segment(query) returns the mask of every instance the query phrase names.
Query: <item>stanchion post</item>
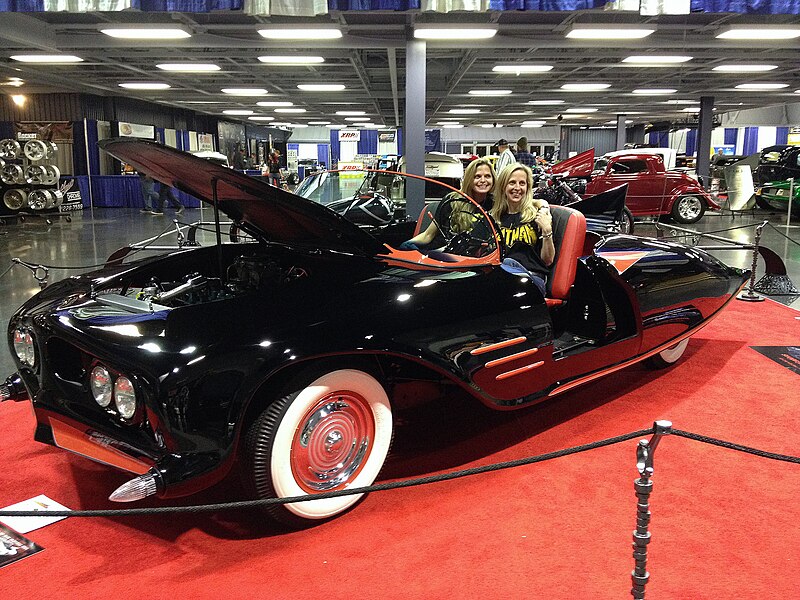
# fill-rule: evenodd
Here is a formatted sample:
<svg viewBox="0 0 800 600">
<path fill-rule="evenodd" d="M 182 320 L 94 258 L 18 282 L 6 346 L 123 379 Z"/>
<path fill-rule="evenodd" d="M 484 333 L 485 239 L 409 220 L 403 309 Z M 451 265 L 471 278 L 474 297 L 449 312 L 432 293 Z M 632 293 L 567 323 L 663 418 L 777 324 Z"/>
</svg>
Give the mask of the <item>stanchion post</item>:
<svg viewBox="0 0 800 600">
<path fill-rule="evenodd" d="M 755 279 L 757 264 L 760 240 L 763 228 L 769 223 L 765 220 L 755 228 L 755 237 L 753 247 L 753 254 L 750 278 L 748 289 L 738 295 L 737 299 L 745 301 L 754 302 L 764 301 L 764 297 L 759 295 L 754 291 Z"/>
<path fill-rule="evenodd" d="M 672 433 L 672 425 L 670 421 L 661 420 L 654 423 L 654 434 L 650 440 L 640 440 L 637 447 L 637 469 L 640 476 L 635 480 L 634 485 L 637 498 L 637 519 L 636 528 L 633 532 L 633 556 L 635 563 L 634 569 L 631 573 L 632 585 L 631 594 L 634 599 L 641 600 L 645 599 L 645 587 L 649 579 L 649 573 L 647 569 L 647 549 L 651 536 L 649 529 L 651 514 L 649 508 L 649 499 L 653 485 L 651 479 L 654 471 L 653 464 L 653 455 L 661 437 Z"/>
<path fill-rule="evenodd" d="M 791 217 L 793 200 L 794 192 L 794 183 L 795 185 L 794 177 L 788 179 L 789 183 L 788 201 L 787 218 L 787 226 L 791 225 Z"/>
</svg>

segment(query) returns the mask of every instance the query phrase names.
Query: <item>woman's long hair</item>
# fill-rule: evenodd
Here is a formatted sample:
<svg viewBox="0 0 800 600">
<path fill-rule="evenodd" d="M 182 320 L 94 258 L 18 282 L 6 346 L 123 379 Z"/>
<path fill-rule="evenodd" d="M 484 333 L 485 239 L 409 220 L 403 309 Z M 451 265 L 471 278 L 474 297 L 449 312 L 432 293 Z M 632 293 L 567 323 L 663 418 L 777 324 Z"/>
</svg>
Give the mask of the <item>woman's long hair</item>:
<svg viewBox="0 0 800 600">
<path fill-rule="evenodd" d="M 494 205 L 489 213 L 499 222 L 501 217 L 508 213 L 509 205 L 505 190 L 513 173 L 518 170 L 522 170 L 525 174 L 527 185 L 527 190 L 521 204 L 520 214 L 522 223 L 532 222 L 536 214 L 538 207 L 532 198 L 533 178 L 530 168 L 520 163 L 513 163 L 503 168 L 498 176 L 495 186 Z"/>
<path fill-rule="evenodd" d="M 474 210 L 473 205 L 466 201 L 453 201 L 452 206 L 450 224 L 452 231 L 457 233 L 470 230 L 474 224 L 475 219 L 471 216 Z M 490 161 L 484 157 L 472 161 L 466 168 L 461 182 L 460 191 L 464 194 L 474 199 L 472 190 L 476 171 L 481 166 L 488 166 L 491 175 L 493 187 L 488 193 L 491 195 L 496 185 L 497 178 Z"/>
</svg>

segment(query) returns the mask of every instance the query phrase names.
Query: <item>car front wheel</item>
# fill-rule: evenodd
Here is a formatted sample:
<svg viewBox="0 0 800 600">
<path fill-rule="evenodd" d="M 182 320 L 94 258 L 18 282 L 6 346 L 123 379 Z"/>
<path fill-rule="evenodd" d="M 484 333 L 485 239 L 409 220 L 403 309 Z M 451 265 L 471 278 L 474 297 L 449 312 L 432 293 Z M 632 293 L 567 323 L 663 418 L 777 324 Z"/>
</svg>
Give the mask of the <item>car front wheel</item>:
<svg viewBox="0 0 800 600">
<path fill-rule="evenodd" d="M 376 479 L 388 454 L 393 430 L 391 407 L 386 392 L 379 382 L 363 371 L 344 369 L 331 371 L 316 377 L 308 377 L 306 384 L 298 386 L 265 409 L 253 423 L 247 434 L 244 448 L 245 482 L 257 498 L 278 498 L 311 495 L 372 485 Z M 292 527 L 307 527 L 339 515 L 356 505 L 364 494 L 358 494 L 287 504 L 267 505 L 264 510 L 277 520 Z"/>
<path fill-rule="evenodd" d="M 688 344 L 689 338 L 685 338 L 684 340 L 650 357 L 646 360 L 646 364 L 651 368 L 656 369 L 662 369 L 670 366 L 676 363 L 683 355 Z"/>
<path fill-rule="evenodd" d="M 703 199 L 694 195 L 685 195 L 679 197 L 672 206 L 671 215 L 676 222 L 684 224 L 692 224 L 700 220 L 705 211 L 705 203 Z"/>
</svg>

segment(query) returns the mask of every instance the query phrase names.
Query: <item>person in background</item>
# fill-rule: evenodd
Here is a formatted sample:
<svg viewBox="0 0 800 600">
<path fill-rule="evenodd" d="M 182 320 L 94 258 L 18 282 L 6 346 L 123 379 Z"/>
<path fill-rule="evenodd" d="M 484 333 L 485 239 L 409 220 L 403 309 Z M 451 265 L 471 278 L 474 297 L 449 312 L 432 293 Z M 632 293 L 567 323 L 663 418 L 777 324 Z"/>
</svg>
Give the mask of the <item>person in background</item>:
<svg viewBox="0 0 800 600">
<path fill-rule="evenodd" d="M 493 191 L 495 184 L 495 172 L 487 158 L 480 158 L 471 162 L 466 168 L 460 189 L 462 193 L 470 197 L 488 212 L 493 206 Z M 450 229 L 456 233 L 468 230 L 471 224 L 464 221 L 463 216 L 467 213 L 473 213 L 473 205 L 464 200 L 462 196 L 456 192 L 452 192 L 443 199 L 456 201 L 445 204 L 450 209 L 447 215 L 437 214 L 437 221 L 444 219 L 450 221 Z M 433 219 L 426 229 L 400 245 L 399 250 L 419 250 L 419 246 L 429 245 L 436 239 L 439 229 L 436 223 Z M 459 214 L 458 218 L 452 215 L 455 208 Z"/>
<path fill-rule="evenodd" d="M 523 136 L 518 139 L 516 144 L 517 148 L 516 156 L 516 162 L 532 168 L 536 166 L 536 158 L 529 150 L 527 138 Z"/>
<path fill-rule="evenodd" d="M 241 146 L 237 146 L 236 150 L 234 152 L 232 160 L 232 165 L 235 170 L 239 170 L 241 171 L 245 170 L 244 150 Z"/>
<path fill-rule="evenodd" d="M 280 151 L 276 148 L 271 151 L 268 161 L 269 171 L 269 183 L 277 187 L 280 187 Z"/>
<path fill-rule="evenodd" d="M 171 206 L 176 209 L 176 214 L 183 213 L 184 207 L 174 193 L 171 187 L 161 182 L 159 189 L 155 214 L 159 214 L 163 213 L 163 209 L 166 201 L 169 201 L 170 205 Z"/>
<path fill-rule="evenodd" d="M 533 180 L 531 170 L 526 166 L 519 164 L 513 164 L 506 167 L 500 172 L 496 186 L 494 205 L 490 213 L 500 226 L 500 233 L 505 243 L 507 251 L 503 264 L 516 272 L 526 272 L 531 276 L 531 280 L 545 296 L 546 280 L 555 258 L 555 248 L 553 239 L 552 220 L 547 202 L 532 198 L 532 188 Z"/>
<path fill-rule="evenodd" d="M 140 210 L 141 213 L 156 214 L 163 214 L 159 211 L 154 211 L 153 206 L 154 201 L 158 206 L 159 196 L 155 190 L 155 181 L 149 176 L 143 173 L 139 173 L 140 180 L 144 204 L 144 208 Z"/>
<path fill-rule="evenodd" d="M 509 142 L 502 137 L 496 144 L 498 149 L 499 157 L 495 164 L 495 172 L 500 173 L 507 166 L 516 162 L 517 162 L 515 157 L 509 146 Z"/>
</svg>

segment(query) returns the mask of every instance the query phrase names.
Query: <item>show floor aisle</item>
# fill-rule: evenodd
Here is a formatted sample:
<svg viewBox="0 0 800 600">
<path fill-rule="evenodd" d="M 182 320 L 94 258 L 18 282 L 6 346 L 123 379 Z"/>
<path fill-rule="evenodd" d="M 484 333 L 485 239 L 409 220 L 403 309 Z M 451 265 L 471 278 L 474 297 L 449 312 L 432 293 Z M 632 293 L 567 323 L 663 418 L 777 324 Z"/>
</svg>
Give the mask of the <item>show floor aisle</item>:
<svg viewBox="0 0 800 600">
<path fill-rule="evenodd" d="M 252 512 L 126 518 L 68 519 L 27 534 L 46 550 L 2 569 L 1 594 L 30 598 L 139 598 L 143 597 L 209 598 L 444 599 L 478 598 L 617 599 L 630 597 L 631 533 L 635 526 L 635 440 L 538 464 L 428 486 L 373 494 L 344 517 L 303 532 L 280 533 L 261 523 Z M 676 428 L 781 453 L 797 455 L 798 374 L 754 350 L 750 346 L 800 346 L 799 311 L 769 301 L 756 304 L 734 302 L 690 341 L 685 357 L 671 369 L 654 372 L 637 365 L 521 412 L 498 414 L 459 394 L 399 414 L 394 450 L 382 479 L 410 477 L 541 454 L 646 428 L 658 419 L 671 419 Z M 800 486 L 800 465 L 769 460 L 673 436 L 663 439 L 655 455 L 648 593 L 651 598 L 737 599 L 800 598 L 799 512 L 793 494 Z M 127 475 L 32 441 L 33 418 L 23 403 L 0 405 L 0 437 L 3 441 L 0 507 L 41 494 L 75 509 L 120 507 L 104 499 Z M 192 504 L 234 499 L 239 489 L 232 479 L 191 500 Z"/>
</svg>

